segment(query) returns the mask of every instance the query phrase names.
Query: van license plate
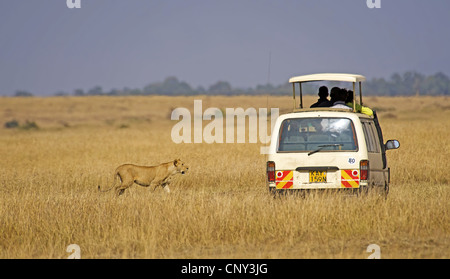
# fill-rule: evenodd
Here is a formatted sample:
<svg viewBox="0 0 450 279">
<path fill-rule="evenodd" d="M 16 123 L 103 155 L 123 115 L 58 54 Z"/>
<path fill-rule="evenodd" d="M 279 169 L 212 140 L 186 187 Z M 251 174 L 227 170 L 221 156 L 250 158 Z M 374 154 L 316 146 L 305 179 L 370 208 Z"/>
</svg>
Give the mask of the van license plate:
<svg viewBox="0 0 450 279">
<path fill-rule="evenodd" d="M 327 171 L 309 171 L 309 182 L 312 183 L 323 183 L 327 182 Z"/>
</svg>

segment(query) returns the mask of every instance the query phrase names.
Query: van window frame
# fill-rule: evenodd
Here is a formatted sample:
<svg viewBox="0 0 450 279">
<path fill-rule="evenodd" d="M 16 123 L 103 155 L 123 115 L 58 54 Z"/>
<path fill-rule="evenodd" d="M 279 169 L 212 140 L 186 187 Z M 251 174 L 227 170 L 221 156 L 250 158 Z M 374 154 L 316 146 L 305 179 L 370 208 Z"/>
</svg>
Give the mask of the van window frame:
<svg viewBox="0 0 450 279">
<path fill-rule="evenodd" d="M 365 121 L 361 121 L 366 144 L 368 153 L 379 153 L 382 151 L 381 150 L 378 133 L 377 132 L 374 121 L 370 120 L 363 120 Z"/>
<path fill-rule="evenodd" d="M 332 152 L 339 152 L 337 153 L 346 152 L 358 152 L 359 150 L 359 145 L 358 138 L 355 125 L 353 119 L 348 117 L 340 117 L 332 116 L 330 117 L 325 116 L 321 117 L 300 117 L 302 118 L 297 117 L 287 118 L 283 120 L 279 128 L 278 133 L 276 151 L 278 153 L 308 153 L 314 150 L 294 150 L 280 151 L 280 142 L 282 134 L 283 129 L 285 124 L 288 120 L 303 119 L 345 119 L 349 121 L 351 126 L 352 132 L 352 136 L 355 147 L 355 149 L 351 150 L 322 150 L 321 153 Z"/>
<path fill-rule="evenodd" d="M 384 142 L 384 140 L 382 130 L 380 125 L 379 122 L 376 110 L 373 110 L 373 120 L 377 132 L 381 150 L 382 160 L 383 164 L 383 168 L 384 170 L 387 166 L 386 149 Z"/>
</svg>

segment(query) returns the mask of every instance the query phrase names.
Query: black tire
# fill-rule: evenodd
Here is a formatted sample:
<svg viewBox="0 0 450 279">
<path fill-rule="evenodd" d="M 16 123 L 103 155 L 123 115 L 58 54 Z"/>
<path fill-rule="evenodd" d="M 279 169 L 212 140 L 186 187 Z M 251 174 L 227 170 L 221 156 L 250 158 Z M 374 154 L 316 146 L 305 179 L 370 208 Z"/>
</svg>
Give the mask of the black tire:
<svg viewBox="0 0 450 279">
<path fill-rule="evenodd" d="M 390 183 L 386 182 L 385 181 L 384 192 L 385 199 L 387 199 L 387 197 L 389 193 L 389 184 Z"/>
</svg>

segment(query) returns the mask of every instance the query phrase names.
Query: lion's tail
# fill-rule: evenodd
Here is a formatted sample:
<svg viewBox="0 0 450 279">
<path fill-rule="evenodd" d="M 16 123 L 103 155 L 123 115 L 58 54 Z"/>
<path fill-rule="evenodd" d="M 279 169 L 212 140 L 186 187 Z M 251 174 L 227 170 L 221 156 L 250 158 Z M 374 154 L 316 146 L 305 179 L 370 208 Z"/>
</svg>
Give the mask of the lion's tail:
<svg viewBox="0 0 450 279">
<path fill-rule="evenodd" d="M 118 176 L 119 177 L 118 173 L 115 173 L 114 178 L 114 180 L 112 186 L 110 188 L 103 190 L 102 190 L 100 185 L 98 185 L 98 191 L 101 192 L 107 192 L 111 190 L 115 187 L 117 180 Z"/>
</svg>

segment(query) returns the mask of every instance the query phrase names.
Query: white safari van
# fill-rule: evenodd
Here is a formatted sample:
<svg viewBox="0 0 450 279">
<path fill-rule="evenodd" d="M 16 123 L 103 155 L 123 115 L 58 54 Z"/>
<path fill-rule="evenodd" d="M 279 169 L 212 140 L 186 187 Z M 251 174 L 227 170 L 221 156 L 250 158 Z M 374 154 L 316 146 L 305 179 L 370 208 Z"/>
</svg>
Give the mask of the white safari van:
<svg viewBox="0 0 450 279">
<path fill-rule="evenodd" d="M 293 77 L 288 81 L 293 84 L 293 112 L 279 116 L 273 128 L 267 164 L 267 184 L 270 190 L 275 193 L 287 191 L 306 189 L 348 189 L 360 191 L 376 188 L 387 194 L 389 190 L 390 172 L 386 157 L 386 150 L 399 148 L 399 142 L 395 140 L 383 141 L 382 131 L 375 111 L 371 116 L 357 112 L 357 107 L 362 106 L 361 82 L 365 81 L 365 76 L 348 74 L 315 74 L 311 75 Z M 302 93 L 302 84 L 313 81 L 329 81 L 350 82 L 353 86 L 353 102 L 352 107 L 347 109 L 326 107 L 312 108 L 303 108 Z M 357 85 L 359 85 L 359 99 L 357 103 L 355 94 Z M 296 99 L 296 89 L 299 93 L 299 105 Z"/>
</svg>

